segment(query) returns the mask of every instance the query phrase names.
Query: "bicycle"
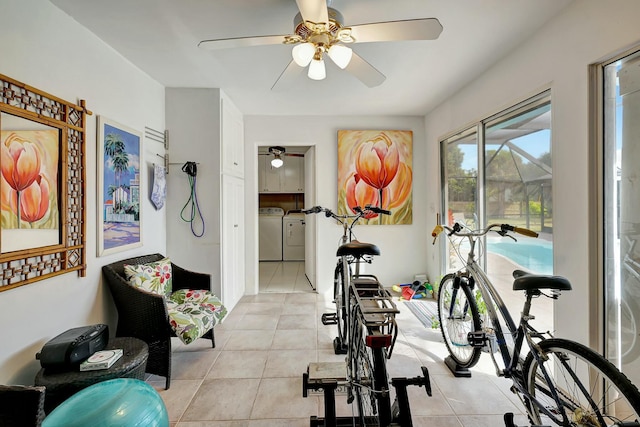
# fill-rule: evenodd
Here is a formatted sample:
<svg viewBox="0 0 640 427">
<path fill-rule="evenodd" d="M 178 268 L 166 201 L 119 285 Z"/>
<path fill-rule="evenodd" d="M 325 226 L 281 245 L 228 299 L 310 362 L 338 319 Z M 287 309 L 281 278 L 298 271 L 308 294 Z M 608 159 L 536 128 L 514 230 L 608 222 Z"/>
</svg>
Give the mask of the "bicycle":
<svg viewBox="0 0 640 427">
<path fill-rule="evenodd" d="M 524 291 L 525 302 L 517 328 L 498 292 L 477 262 L 475 252 L 477 241 L 491 231 L 513 238 L 510 232 L 536 237 L 536 232 L 506 224 L 493 224 L 477 230 L 464 229 L 458 222 L 451 227 L 437 224 L 432 233 L 435 242 L 439 234 L 446 230 L 451 241 L 453 236 L 465 238 L 469 243 L 467 258 L 462 269 L 443 276 L 438 293 L 438 309 L 441 331 L 449 354 L 448 367 L 470 368 L 478 362 L 482 348 L 487 348 L 496 369 L 496 374 L 513 380 L 511 391 L 518 395 L 524 405 L 530 422 L 535 425 L 584 426 L 640 426 L 640 393 L 624 374 L 602 356 L 584 345 L 565 339 L 553 337 L 550 332 L 540 333 L 528 323 L 534 318 L 530 313 L 532 299 L 542 296 L 557 299 L 562 291 L 571 291 L 571 285 L 565 277 L 535 275 L 519 270 L 514 271 L 513 291 Z M 505 426 L 514 427 L 512 414 L 505 414 Z M 501 353 L 503 368 L 499 367 L 494 353 Z M 520 355 L 525 341 L 529 351 L 525 358 Z M 484 304 L 486 311 L 481 317 L 477 301 Z"/>
<path fill-rule="evenodd" d="M 315 214 L 323 212 L 327 218 L 332 218 L 342 225 L 343 231 L 336 254 L 338 259 L 334 272 L 334 281 L 333 296 L 336 309 L 335 313 L 326 313 L 322 315 L 322 324 L 327 325 L 336 324 L 338 333 L 333 342 L 335 354 L 347 354 L 348 346 L 349 309 L 347 295 L 350 281 L 352 277 L 371 277 L 375 279 L 375 276 L 360 274 L 360 264 L 364 262 L 371 263 L 374 256 L 380 255 L 380 250 L 376 245 L 367 243 L 359 242 L 355 237 L 353 230 L 359 219 L 369 214 L 390 214 L 390 212 L 367 204 L 364 208 L 354 207 L 355 215 L 337 215 L 329 209 L 319 206 L 315 206 L 307 210 L 301 210 L 305 214 Z M 351 265 L 355 265 L 355 270 L 352 274 Z"/>
<path fill-rule="evenodd" d="M 399 313 L 390 293 L 377 280 L 367 277 L 355 279 L 351 282 L 348 295 L 350 300 L 350 342 L 346 359 L 346 374 L 343 383 L 348 390 L 348 403 L 357 402 L 357 415 L 350 417 L 335 417 L 335 391 L 341 383 L 336 379 L 310 379 L 309 371 L 303 375 L 303 396 L 307 398 L 307 391 L 311 389 L 324 390 L 324 418 L 311 417 L 310 426 L 389 426 L 412 427 L 412 421 L 407 389 L 409 385 L 424 386 L 427 394 L 432 395 L 428 370 L 421 366 L 422 376 L 410 378 L 392 378 L 391 383 L 397 393 L 394 401 L 391 405 L 389 381 L 385 362 L 391 355 L 397 335 L 397 327 L 394 316 Z"/>
<path fill-rule="evenodd" d="M 303 396 L 307 397 L 307 389 L 324 389 L 325 405 L 325 418 L 311 417 L 311 426 L 353 425 L 356 421 L 358 426 L 412 426 L 410 407 L 406 388 L 410 385 L 424 386 L 428 395 L 432 395 L 427 368 L 422 367 L 422 376 L 411 378 L 393 378 L 390 383 L 396 388 L 396 398 L 391 405 L 389 382 L 385 361 L 391 356 L 397 335 L 395 315 L 399 313 L 392 296 L 374 275 L 360 274 L 359 265 L 361 261 L 370 262 L 370 258 L 381 253 L 375 245 L 355 241 L 352 230 L 358 219 L 370 212 L 375 213 L 388 213 L 377 207 L 353 208 L 357 215 L 336 215 L 331 210 L 317 206 L 302 212 L 309 213 L 325 212 L 326 216 L 338 220 L 343 226 L 343 235 L 337 253 L 339 260 L 335 270 L 334 291 L 334 300 L 336 304 L 336 313 L 323 314 L 323 324 L 334 324 L 326 320 L 334 320 L 338 325 L 339 336 L 334 341 L 334 350 L 339 350 L 338 345 L 346 347 L 346 372 L 344 383 L 348 390 L 348 403 L 357 402 L 358 414 L 354 417 L 335 417 L 335 391 L 339 384 L 335 378 L 311 380 L 308 371 L 303 377 Z M 355 262 L 355 272 L 351 275 L 351 266 Z"/>
</svg>

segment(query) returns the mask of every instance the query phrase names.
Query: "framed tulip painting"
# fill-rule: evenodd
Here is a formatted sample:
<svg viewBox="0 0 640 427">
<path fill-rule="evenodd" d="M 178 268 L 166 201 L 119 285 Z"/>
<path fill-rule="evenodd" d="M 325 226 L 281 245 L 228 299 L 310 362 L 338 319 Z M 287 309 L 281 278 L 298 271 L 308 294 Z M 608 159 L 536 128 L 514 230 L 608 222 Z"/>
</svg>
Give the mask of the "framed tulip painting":
<svg viewBox="0 0 640 427">
<path fill-rule="evenodd" d="M 412 131 L 400 130 L 338 130 L 338 214 L 351 214 L 355 212 L 353 208 L 370 205 L 391 211 L 391 215 L 374 214 L 366 215 L 360 223 L 373 225 L 394 224 L 412 224 Z"/>
<path fill-rule="evenodd" d="M 0 247 L 3 253 L 61 244 L 60 226 L 61 218 L 58 204 L 59 196 L 59 176 L 58 172 L 60 139 L 60 130 L 56 128 L 5 113 L 0 113 L 2 128 L 0 132 L 0 141 L 2 145 L 2 186 L 3 202 L 1 208 L 2 236 Z"/>
<path fill-rule="evenodd" d="M 76 269 L 82 277 L 85 273 L 85 249 L 84 142 L 87 111 L 82 100 L 77 106 L 5 76 L 0 75 L 0 169 L 0 292 Z"/>
<path fill-rule="evenodd" d="M 141 246 L 140 197 L 140 171 L 141 133 L 99 115 L 98 120 L 98 227 L 98 257 Z"/>
</svg>

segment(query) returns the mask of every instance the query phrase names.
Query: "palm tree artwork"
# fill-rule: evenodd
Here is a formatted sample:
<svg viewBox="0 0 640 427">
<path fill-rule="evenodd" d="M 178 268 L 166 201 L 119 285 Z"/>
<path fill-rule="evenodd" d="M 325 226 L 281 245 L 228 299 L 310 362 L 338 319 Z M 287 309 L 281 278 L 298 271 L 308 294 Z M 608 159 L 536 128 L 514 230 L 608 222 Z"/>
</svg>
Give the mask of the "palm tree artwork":
<svg viewBox="0 0 640 427">
<path fill-rule="evenodd" d="M 104 146 L 102 171 L 103 179 L 102 194 L 103 246 L 104 250 L 140 243 L 140 199 L 139 195 L 140 157 L 140 135 L 124 130 L 122 126 L 105 122 L 101 124 Z"/>
</svg>

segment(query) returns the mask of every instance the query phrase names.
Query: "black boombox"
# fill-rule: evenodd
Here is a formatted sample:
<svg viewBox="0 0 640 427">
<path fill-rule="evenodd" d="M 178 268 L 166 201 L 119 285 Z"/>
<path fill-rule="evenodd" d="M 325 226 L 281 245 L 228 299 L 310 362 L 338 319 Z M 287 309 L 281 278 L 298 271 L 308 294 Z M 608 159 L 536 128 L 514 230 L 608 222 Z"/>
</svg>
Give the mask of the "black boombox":
<svg viewBox="0 0 640 427">
<path fill-rule="evenodd" d="M 53 370 L 70 370 L 77 367 L 81 362 L 85 360 L 97 351 L 103 350 L 107 345 L 109 336 L 108 325 L 102 324 L 97 324 L 70 329 L 47 342 L 36 356 L 43 368 Z"/>
</svg>

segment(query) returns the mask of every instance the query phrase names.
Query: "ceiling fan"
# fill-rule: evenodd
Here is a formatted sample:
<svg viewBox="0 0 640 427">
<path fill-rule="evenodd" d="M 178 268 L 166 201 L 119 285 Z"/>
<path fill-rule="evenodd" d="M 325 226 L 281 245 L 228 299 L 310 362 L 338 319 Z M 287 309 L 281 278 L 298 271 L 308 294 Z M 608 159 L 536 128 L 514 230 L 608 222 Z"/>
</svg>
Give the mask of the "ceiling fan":
<svg viewBox="0 0 640 427">
<path fill-rule="evenodd" d="M 271 165 L 276 168 L 281 167 L 284 163 L 283 157 L 287 156 L 290 157 L 304 157 L 304 153 L 293 153 L 291 152 L 287 153 L 285 148 L 280 146 L 273 146 L 268 148 L 268 152 L 265 153 L 259 152 L 258 155 L 265 156 L 272 156 L 273 154 L 273 159 L 271 161 Z"/>
<path fill-rule="evenodd" d="M 272 87 L 273 90 L 280 81 L 308 66 L 308 78 L 320 81 L 326 77 L 324 60 L 327 55 L 338 67 L 351 73 L 369 87 L 375 87 L 383 83 L 386 77 L 379 71 L 351 49 L 347 44 L 360 43 L 412 40 L 432 40 L 438 38 L 443 29 L 437 18 L 428 18 L 371 23 L 349 26 L 344 26 L 342 16 L 337 10 L 327 6 L 332 0 L 295 0 L 299 11 L 294 20 L 294 33 L 287 35 L 258 36 L 204 40 L 199 43 L 199 47 L 210 49 L 222 49 L 277 44 L 281 43 L 295 45 L 292 50 L 292 60 Z"/>
</svg>

